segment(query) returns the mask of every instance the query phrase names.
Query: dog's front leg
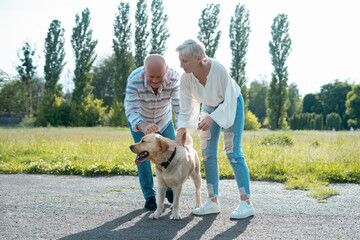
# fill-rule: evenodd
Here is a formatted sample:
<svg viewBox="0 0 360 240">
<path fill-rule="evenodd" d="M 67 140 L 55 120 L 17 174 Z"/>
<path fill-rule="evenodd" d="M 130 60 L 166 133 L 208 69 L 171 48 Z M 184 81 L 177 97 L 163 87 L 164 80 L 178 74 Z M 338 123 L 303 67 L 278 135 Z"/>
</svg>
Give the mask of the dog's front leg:
<svg viewBox="0 0 360 240">
<path fill-rule="evenodd" d="M 179 186 L 173 187 L 174 198 L 173 203 L 172 210 L 172 214 L 170 215 L 170 219 L 176 220 L 180 220 L 181 218 L 181 216 L 179 210 L 179 202 L 180 196 L 182 189 L 182 184 L 179 184 Z"/>
<path fill-rule="evenodd" d="M 148 217 L 151 219 L 158 219 L 161 215 L 163 212 L 164 207 L 164 203 L 166 192 L 167 186 L 163 179 L 158 176 L 157 178 L 158 180 L 158 189 L 156 199 L 157 204 L 157 208 L 155 212 Z"/>
</svg>

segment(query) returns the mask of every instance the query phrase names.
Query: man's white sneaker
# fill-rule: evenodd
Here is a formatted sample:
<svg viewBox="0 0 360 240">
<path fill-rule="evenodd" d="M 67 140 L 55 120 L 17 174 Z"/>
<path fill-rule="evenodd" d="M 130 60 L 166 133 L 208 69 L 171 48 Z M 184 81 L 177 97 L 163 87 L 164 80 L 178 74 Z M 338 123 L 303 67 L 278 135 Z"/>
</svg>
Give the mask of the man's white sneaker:
<svg viewBox="0 0 360 240">
<path fill-rule="evenodd" d="M 233 219 L 241 219 L 246 218 L 250 216 L 254 215 L 254 206 L 253 208 L 252 204 L 249 204 L 245 201 L 241 201 L 237 209 L 236 209 L 231 213 L 230 218 Z"/>
<path fill-rule="evenodd" d="M 200 207 L 193 210 L 193 214 L 196 215 L 204 215 L 218 213 L 220 212 L 220 208 L 219 204 L 216 203 L 211 200 L 211 198 L 209 198 L 205 204 Z"/>
</svg>

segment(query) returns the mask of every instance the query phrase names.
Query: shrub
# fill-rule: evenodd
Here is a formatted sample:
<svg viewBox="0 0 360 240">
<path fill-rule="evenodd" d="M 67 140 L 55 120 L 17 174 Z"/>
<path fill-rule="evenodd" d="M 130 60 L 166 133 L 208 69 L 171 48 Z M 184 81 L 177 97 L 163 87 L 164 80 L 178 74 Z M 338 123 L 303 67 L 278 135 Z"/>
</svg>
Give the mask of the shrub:
<svg viewBox="0 0 360 240">
<path fill-rule="evenodd" d="M 40 103 L 37 118 L 37 124 L 41 126 L 69 126 L 70 107 L 65 101 L 63 97 L 61 96 L 59 97 L 55 95 L 51 96 L 44 95 Z"/>
<path fill-rule="evenodd" d="M 258 121 L 258 119 L 249 109 L 245 117 L 245 121 L 244 128 L 246 130 L 257 130 L 259 129 L 261 125 Z"/>
<path fill-rule="evenodd" d="M 311 143 L 311 146 L 317 147 L 321 145 L 320 144 L 319 141 L 315 140 Z"/>
<path fill-rule="evenodd" d="M 27 127 L 31 128 L 29 127 L 34 127 L 36 122 L 36 118 L 31 115 L 26 115 L 22 120 L 20 123 L 20 127 L 27 128 Z"/>
<path fill-rule="evenodd" d="M 277 135 L 273 134 L 268 134 L 270 135 L 265 136 L 261 143 L 263 144 L 261 145 L 274 145 L 287 146 L 291 146 L 293 145 L 293 141 L 291 137 L 284 133 L 284 134 Z"/>
<path fill-rule="evenodd" d="M 109 112 L 110 124 L 110 126 L 116 127 L 120 126 L 124 127 L 127 126 L 127 122 L 125 114 L 124 104 L 120 102 L 115 102 Z"/>
<path fill-rule="evenodd" d="M 322 130 L 323 128 L 323 118 L 321 114 L 309 113 L 302 113 L 300 114 L 295 114 L 291 117 L 289 121 L 290 127 L 293 130 Z"/>
<path fill-rule="evenodd" d="M 263 122 L 261 128 L 268 128 L 269 126 L 269 121 L 267 117 L 266 117 Z"/>
<path fill-rule="evenodd" d="M 326 128 L 329 130 L 335 129 L 336 131 L 341 130 L 341 117 L 336 113 L 331 113 L 326 115 Z"/>
<path fill-rule="evenodd" d="M 349 128 L 353 127 L 351 128 L 356 129 L 358 125 L 358 123 L 356 119 L 349 119 L 347 122 Z"/>
<path fill-rule="evenodd" d="M 315 119 L 311 119 L 310 124 L 310 128 L 311 130 L 315 130 L 316 124 Z"/>
<path fill-rule="evenodd" d="M 92 100 L 90 96 L 85 101 L 79 104 L 75 102 L 72 102 L 70 111 L 70 115 L 71 125 L 74 126 L 89 126 L 87 127 L 99 125 L 103 120 L 105 113 L 106 108 L 102 106 L 103 101 L 98 99 Z"/>
<path fill-rule="evenodd" d="M 322 114 L 317 114 L 315 117 L 315 130 L 323 130 L 323 118 Z"/>
</svg>

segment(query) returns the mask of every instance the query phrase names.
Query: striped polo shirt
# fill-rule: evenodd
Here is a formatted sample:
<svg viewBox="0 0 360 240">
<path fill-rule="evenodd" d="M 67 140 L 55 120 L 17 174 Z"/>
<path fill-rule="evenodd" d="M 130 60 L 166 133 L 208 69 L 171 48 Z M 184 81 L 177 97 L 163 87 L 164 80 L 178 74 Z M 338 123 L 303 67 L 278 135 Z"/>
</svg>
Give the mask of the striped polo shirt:
<svg viewBox="0 0 360 240">
<path fill-rule="evenodd" d="M 168 67 L 164 82 L 158 91 L 156 96 L 150 85 L 147 84 L 146 80 L 146 76 L 144 71 L 144 67 L 139 67 L 130 74 L 127 80 L 126 94 L 124 102 L 125 108 L 125 113 L 128 121 L 131 125 L 132 130 L 135 132 L 139 131 L 136 126 L 141 122 L 154 123 L 160 128 L 159 132 L 162 133 L 168 126 L 172 120 L 172 108 L 174 111 L 177 122 L 180 106 L 180 77 L 178 73 L 172 69 Z"/>
</svg>

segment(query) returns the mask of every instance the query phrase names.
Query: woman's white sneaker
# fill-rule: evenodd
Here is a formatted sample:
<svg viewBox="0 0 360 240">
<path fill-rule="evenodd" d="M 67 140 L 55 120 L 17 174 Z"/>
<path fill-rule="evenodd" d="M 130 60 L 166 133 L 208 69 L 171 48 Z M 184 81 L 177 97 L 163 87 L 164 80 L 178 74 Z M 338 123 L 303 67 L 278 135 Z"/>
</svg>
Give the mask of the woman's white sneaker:
<svg viewBox="0 0 360 240">
<path fill-rule="evenodd" d="M 241 219 L 249 217 L 253 215 L 254 215 L 254 206 L 253 208 L 252 204 L 249 204 L 245 201 L 240 201 L 238 208 L 233 211 L 230 216 L 231 219 Z"/>
<path fill-rule="evenodd" d="M 219 204 L 216 203 L 211 200 L 211 198 L 209 198 L 205 204 L 200 207 L 193 210 L 193 214 L 196 215 L 204 215 L 218 213 L 220 212 L 220 208 Z"/>
</svg>

